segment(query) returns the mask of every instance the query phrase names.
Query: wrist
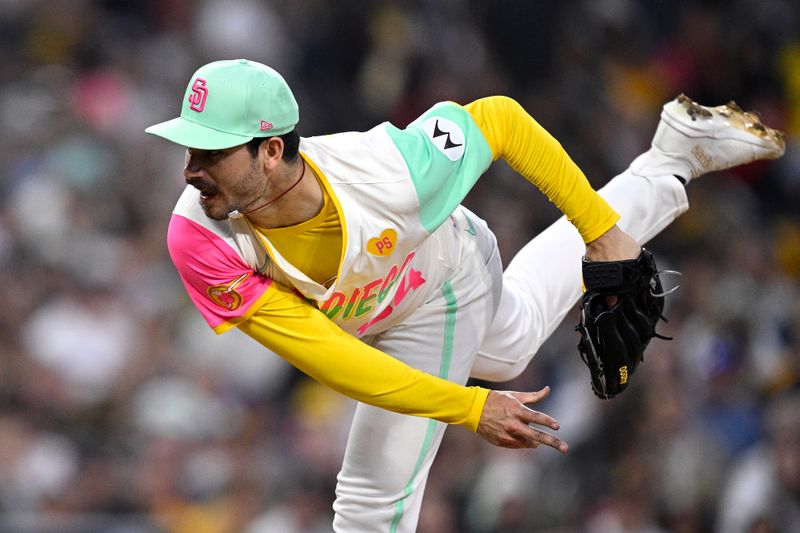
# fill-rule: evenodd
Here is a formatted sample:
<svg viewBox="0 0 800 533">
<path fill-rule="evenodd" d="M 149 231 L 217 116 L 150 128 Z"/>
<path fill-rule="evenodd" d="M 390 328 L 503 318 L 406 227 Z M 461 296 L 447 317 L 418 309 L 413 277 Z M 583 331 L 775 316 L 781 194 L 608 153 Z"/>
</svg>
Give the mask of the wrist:
<svg viewBox="0 0 800 533">
<path fill-rule="evenodd" d="M 614 261 L 628 259 L 635 259 L 639 254 L 641 250 L 641 246 L 629 235 L 623 231 L 616 225 L 596 239 L 586 244 L 586 259 L 590 261 Z"/>
</svg>

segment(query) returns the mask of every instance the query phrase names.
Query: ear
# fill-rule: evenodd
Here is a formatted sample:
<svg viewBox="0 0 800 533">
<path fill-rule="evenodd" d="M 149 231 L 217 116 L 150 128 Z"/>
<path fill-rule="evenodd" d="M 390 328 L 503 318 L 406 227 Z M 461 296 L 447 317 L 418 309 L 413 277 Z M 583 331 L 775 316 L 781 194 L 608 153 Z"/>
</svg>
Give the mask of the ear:
<svg viewBox="0 0 800 533">
<path fill-rule="evenodd" d="M 265 170 L 273 170 L 281 164 L 284 150 L 284 141 L 279 137 L 270 137 L 259 146 L 259 156 L 262 160 Z"/>
</svg>

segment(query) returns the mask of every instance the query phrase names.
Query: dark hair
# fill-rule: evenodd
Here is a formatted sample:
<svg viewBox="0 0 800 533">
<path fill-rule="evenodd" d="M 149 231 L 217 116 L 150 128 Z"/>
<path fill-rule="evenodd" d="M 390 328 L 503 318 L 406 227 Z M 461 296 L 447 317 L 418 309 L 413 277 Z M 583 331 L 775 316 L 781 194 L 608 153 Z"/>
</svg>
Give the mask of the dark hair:
<svg viewBox="0 0 800 533">
<path fill-rule="evenodd" d="M 262 142 L 272 137 L 278 137 L 282 139 L 284 144 L 284 150 L 282 156 L 282 160 L 286 162 L 292 162 L 299 156 L 299 149 L 300 137 L 296 130 L 293 130 L 282 135 L 266 137 L 256 137 L 247 143 L 246 146 L 252 157 L 255 157 Z"/>
</svg>

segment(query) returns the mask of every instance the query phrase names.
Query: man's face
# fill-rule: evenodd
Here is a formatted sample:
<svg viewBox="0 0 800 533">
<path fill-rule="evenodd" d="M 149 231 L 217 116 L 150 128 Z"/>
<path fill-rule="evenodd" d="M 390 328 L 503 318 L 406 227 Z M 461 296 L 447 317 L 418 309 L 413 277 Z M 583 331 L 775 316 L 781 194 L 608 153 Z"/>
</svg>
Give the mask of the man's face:
<svg viewBox="0 0 800 533">
<path fill-rule="evenodd" d="M 211 150 L 187 149 L 184 175 L 187 183 L 198 189 L 201 193 L 200 205 L 208 217 L 217 220 L 224 220 L 232 210 L 243 212 L 266 196 L 268 188 L 268 179 L 260 165 L 257 157 L 253 158 L 245 145 L 221 150 Z"/>
</svg>

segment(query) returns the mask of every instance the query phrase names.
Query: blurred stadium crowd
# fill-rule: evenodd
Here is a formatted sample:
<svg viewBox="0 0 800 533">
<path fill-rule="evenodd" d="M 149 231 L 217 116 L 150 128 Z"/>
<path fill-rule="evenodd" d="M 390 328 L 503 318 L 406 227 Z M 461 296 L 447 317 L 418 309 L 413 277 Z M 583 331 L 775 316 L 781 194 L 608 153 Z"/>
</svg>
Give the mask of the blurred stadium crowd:
<svg viewBox="0 0 800 533">
<path fill-rule="evenodd" d="M 549 383 L 555 392 L 542 409 L 558 418 L 571 449 L 565 459 L 551 450 L 509 451 L 493 448 L 462 428 L 450 428 L 429 479 L 420 532 L 800 532 L 800 72 L 800 8 L 795 0 L 660 1 L 606 0 L 560 1 L 193 0 L 1 0 L 0 5 L 0 469 L 0 532 L 250 533 L 330 532 L 332 497 L 353 404 L 310 381 L 237 331 L 216 338 L 191 305 L 166 254 L 165 233 L 171 209 L 183 186 L 181 150 L 143 133 L 145 126 L 177 115 L 186 82 L 197 66 L 214 59 L 245 57 L 270 64 L 282 72 L 296 92 L 301 111 L 300 133 L 307 135 L 365 129 L 386 119 L 401 127 L 439 99 L 467 102 L 492 93 L 513 96 L 557 138 L 598 188 L 649 145 L 661 104 L 682 92 L 705 104 L 737 103 L 761 111 L 767 124 L 788 132 L 786 157 L 706 177 L 690 185 L 691 210 L 650 245 L 664 267 L 682 271 L 681 288 L 669 303 L 663 332 L 676 340 L 653 342 L 632 386 L 619 398 L 602 403 L 591 395 L 587 371 L 578 358 L 572 314 L 519 379 L 496 387 L 530 391 Z M 466 203 L 494 226 L 505 259 L 558 215 L 543 196 L 501 162 L 481 180 Z"/>
</svg>

